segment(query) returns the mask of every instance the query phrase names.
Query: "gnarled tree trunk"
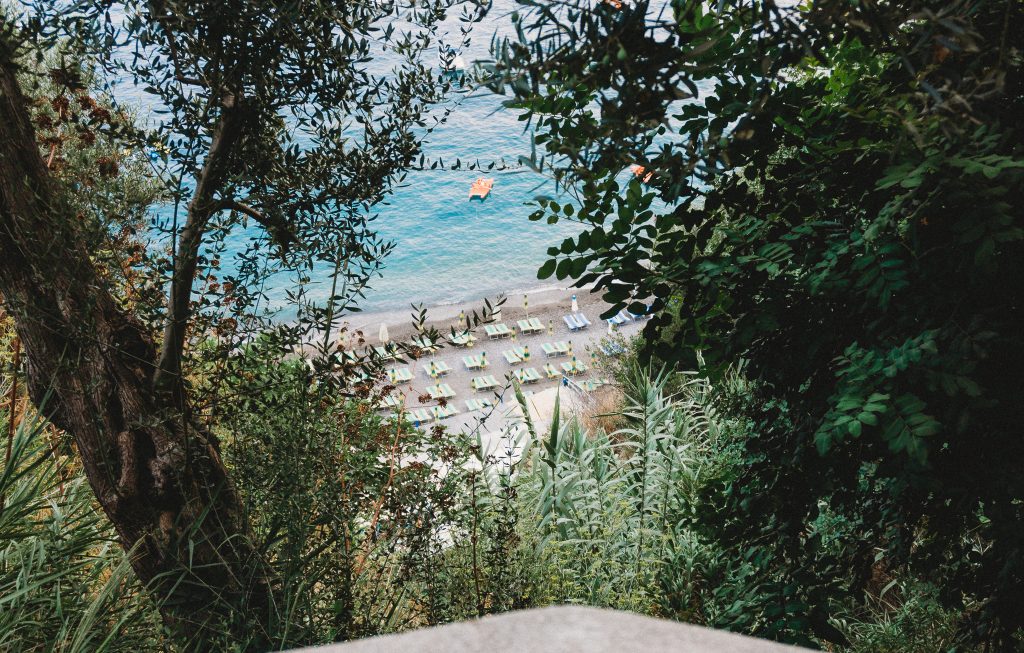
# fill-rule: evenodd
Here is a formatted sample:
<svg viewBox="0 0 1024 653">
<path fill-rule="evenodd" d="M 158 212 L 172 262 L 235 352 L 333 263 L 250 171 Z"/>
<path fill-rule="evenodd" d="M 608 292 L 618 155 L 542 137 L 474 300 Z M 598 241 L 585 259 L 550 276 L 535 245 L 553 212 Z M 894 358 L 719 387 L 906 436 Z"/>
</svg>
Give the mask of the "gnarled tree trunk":
<svg viewBox="0 0 1024 653">
<path fill-rule="evenodd" d="M 103 510 L 114 525 L 140 579 L 152 589 L 168 625 L 202 649 L 213 633 L 245 628 L 258 630 L 272 617 L 273 584 L 249 538 L 242 505 L 221 461 L 216 441 L 194 421 L 180 399 L 186 396 L 180 375 L 153 389 L 157 358 L 152 337 L 140 322 L 117 305 L 92 263 L 75 217 L 67 212 L 59 190 L 41 158 L 13 62 L 0 60 L 0 292 L 22 342 L 31 397 L 58 426 L 73 436 L 90 483 Z M 249 646 L 262 645 L 258 634 Z"/>
</svg>

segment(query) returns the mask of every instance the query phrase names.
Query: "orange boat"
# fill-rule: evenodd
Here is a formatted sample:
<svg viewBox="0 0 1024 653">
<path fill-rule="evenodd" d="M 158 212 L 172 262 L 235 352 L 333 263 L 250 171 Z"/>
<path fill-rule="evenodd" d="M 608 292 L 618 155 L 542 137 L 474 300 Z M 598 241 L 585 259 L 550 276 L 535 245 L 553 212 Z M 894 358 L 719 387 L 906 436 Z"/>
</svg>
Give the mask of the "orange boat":
<svg viewBox="0 0 1024 653">
<path fill-rule="evenodd" d="M 649 183 L 649 182 L 653 176 L 653 171 L 647 171 L 643 166 L 636 164 L 630 165 L 630 170 L 636 177 L 641 179 L 645 183 Z"/>
<path fill-rule="evenodd" d="M 481 177 L 474 181 L 469 191 L 469 198 L 479 197 L 481 200 L 486 198 L 490 192 L 494 184 L 494 178 L 483 178 Z"/>
</svg>

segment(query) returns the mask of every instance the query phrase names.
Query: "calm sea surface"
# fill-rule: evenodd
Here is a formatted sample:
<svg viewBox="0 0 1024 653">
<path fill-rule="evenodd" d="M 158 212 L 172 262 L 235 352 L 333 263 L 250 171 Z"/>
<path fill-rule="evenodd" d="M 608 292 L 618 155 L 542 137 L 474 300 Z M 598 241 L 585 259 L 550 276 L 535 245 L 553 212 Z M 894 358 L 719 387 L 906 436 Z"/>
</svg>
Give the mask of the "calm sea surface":
<svg viewBox="0 0 1024 653">
<path fill-rule="evenodd" d="M 427 161 L 441 159 L 446 163 L 480 161 L 483 165 L 504 160 L 510 170 L 430 170 L 409 172 L 403 184 L 381 205 L 375 206 L 376 228 L 383 239 L 397 243 L 380 276 L 373 279 L 360 306 L 363 311 L 403 309 L 416 302 L 431 305 L 491 297 L 502 292 L 514 294 L 551 285 L 537 280 L 536 271 L 545 258 L 546 249 L 579 229 L 572 223 L 549 224 L 529 222 L 530 201 L 539 194 L 554 195 L 553 184 L 529 169 L 518 166 L 518 157 L 530 154 L 531 141 L 516 113 L 501 106 L 503 98 L 484 90 L 456 95 L 457 106 L 446 122 L 429 134 L 423 148 Z M 510 34 L 513 0 L 497 0 L 485 20 L 474 25 L 471 44 L 460 53 L 466 63 L 489 57 L 488 47 L 493 34 Z M 140 107 L 142 120 L 151 119 L 152 99 L 139 89 L 117 83 L 119 95 Z M 282 307 L 287 290 L 293 287 L 293 278 L 278 274 L 266 289 L 272 303 Z M 327 298 L 330 291 L 329 269 L 315 271 L 312 284 L 307 289 L 313 299 Z M 468 189 L 479 176 L 494 177 L 494 188 L 487 199 L 468 201 Z M 255 234 L 239 230 L 226 241 L 232 253 L 245 252 Z M 446 41 L 458 46 L 460 39 L 458 19 L 450 20 Z M 170 206 L 156 208 L 156 219 L 169 223 Z M 435 50 L 428 52 L 434 64 Z"/>
</svg>

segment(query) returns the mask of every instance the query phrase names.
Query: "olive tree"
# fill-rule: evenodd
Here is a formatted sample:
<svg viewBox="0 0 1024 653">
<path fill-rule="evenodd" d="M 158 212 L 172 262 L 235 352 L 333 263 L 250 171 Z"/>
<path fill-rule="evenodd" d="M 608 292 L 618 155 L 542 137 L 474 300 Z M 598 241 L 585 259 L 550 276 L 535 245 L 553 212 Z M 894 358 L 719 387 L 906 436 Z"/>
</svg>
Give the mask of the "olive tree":
<svg viewBox="0 0 1024 653">
<path fill-rule="evenodd" d="M 281 610 L 274 574 L 251 541 L 243 507 L 221 459 L 218 441 L 193 409 L 186 365 L 190 341 L 208 336 L 200 314 L 210 297 L 195 297 L 196 282 L 209 280 L 221 263 L 203 252 L 233 231 L 252 226 L 258 230 L 228 290 L 220 287 L 220 300 L 231 301 L 259 290 L 246 285 L 272 269 L 308 270 L 319 261 L 335 262 L 348 283 L 348 298 L 355 297 L 389 248 L 372 230 L 370 212 L 416 157 L 433 108 L 447 91 L 430 66 L 434 33 L 457 2 L 368 2 L 220 0 L 63 0 L 31 4 L 21 14 L 5 13 L 0 21 L 0 294 L 23 344 L 31 397 L 73 440 L 98 502 L 115 527 L 140 579 L 150 586 L 172 631 L 202 648 L 226 630 L 257 649 L 274 628 Z M 123 139 L 149 151 L 175 209 L 166 229 L 171 239 L 156 288 L 166 296 L 159 307 L 124 301 L 116 284 L 98 270 L 81 217 L 71 210 L 73 193 L 89 192 L 53 175 L 44 156 L 25 90 L 46 51 L 66 47 L 80 63 L 49 71 L 74 96 L 85 66 L 95 66 L 116 105 L 125 90 L 143 89 L 157 113 L 138 129 L 124 128 Z M 67 106 L 70 118 L 89 122 L 88 112 Z M 466 21 L 479 15 L 470 7 L 461 8 Z"/>
</svg>

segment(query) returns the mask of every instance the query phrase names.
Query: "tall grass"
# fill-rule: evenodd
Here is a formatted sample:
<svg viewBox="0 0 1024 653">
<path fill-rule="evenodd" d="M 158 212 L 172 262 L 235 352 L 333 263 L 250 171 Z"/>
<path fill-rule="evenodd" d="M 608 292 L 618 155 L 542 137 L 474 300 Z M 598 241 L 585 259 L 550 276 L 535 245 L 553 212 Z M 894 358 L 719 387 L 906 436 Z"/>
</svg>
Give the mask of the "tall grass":
<svg viewBox="0 0 1024 653">
<path fill-rule="evenodd" d="M 681 525 L 681 517 L 690 510 L 707 460 L 706 452 L 717 433 L 704 405 L 705 382 L 692 380 L 670 395 L 670 374 L 652 374 L 636 366 L 624 378 L 624 403 L 618 416 L 624 427 L 611 432 L 587 429 L 581 419 L 564 419 L 557 404 L 550 428 L 535 451 L 522 487 L 526 510 L 535 516 L 539 539 L 537 546 L 549 571 L 546 591 L 550 600 L 620 608 L 655 614 L 674 613 L 665 585 L 686 591 L 694 589 L 693 581 L 678 578 L 689 571 L 674 564 L 680 555 L 698 555 L 701 549 L 693 535 Z"/>
<path fill-rule="evenodd" d="M 145 651 L 159 648 L 156 616 L 134 577 L 126 555 L 117 543 L 106 519 L 94 508 L 91 491 L 81 474 L 72 469 L 60 469 L 53 452 L 46 444 L 46 424 L 39 420 L 26 419 L 16 429 L 0 480 L 0 495 L 4 500 L 0 514 L 0 651 L 51 651 L 65 653 L 90 653 L 98 651 Z M 1 430 L 6 436 L 10 414 L 0 414 Z"/>
</svg>

